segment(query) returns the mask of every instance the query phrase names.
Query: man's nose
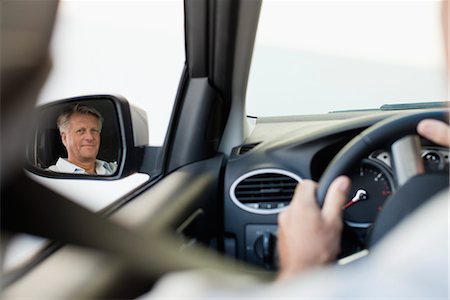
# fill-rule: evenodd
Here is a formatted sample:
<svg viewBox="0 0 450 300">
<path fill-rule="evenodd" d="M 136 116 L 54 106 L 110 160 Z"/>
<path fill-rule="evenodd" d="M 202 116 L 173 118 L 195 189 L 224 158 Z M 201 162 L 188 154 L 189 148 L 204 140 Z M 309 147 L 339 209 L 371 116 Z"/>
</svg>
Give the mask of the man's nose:
<svg viewBox="0 0 450 300">
<path fill-rule="evenodd" d="M 86 135 L 83 137 L 87 140 L 94 140 L 95 138 L 94 134 L 88 131 L 84 134 Z"/>
</svg>

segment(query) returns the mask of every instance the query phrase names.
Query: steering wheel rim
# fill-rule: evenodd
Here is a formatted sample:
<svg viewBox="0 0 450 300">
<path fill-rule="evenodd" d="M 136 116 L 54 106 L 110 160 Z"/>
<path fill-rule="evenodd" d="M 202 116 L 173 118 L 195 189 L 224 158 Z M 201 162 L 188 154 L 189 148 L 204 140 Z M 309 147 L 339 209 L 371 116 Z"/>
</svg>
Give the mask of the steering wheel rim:
<svg viewBox="0 0 450 300">
<path fill-rule="evenodd" d="M 351 140 L 335 157 L 324 172 L 319 182 L 319 186 L 316 194 L 318 203 L 322 207 L 325 199 L 326 193 L 333 180 L 340 175 L 347 174 L 353 168 L 365 157 L 376 149 L 390 146 L 405 137 L 411 135 L 417 135 L 416 129 L 419 122 L 424 119 L 434 119 L 443 121 L 448 123 L 448 114 L 447 110 L 443 109 L 397 116 L 388 118 L 370 127 Z M 448 186 L 448 174 L 444 175 L 440 174 L 416 174 L 403 183 L 399 183 L 397 192 L 386 202 L 382 211 L 378 216 L 374 223 L 372 233 L 367 241 L 367 246 L 371 247 L 376 243 L 389 231 L 405 217 L 440 190 Z M 418 150 L 415 145 L 412 150 L 415 152 Z M 427 186 L 424 190 L 423 186 Z"/>
<path fill-rule="evenodd" d="M 319 180 L 319 186 L 317 192 L 317 201 L 320 207 L 322 207 L 325 199 L 326 193 L 333 180 L 337 177 L 346 173 L 353 167 L 364 157 L 374 150 L 380 147 L 391 144 L 402 137 L 413 134 L 417 134 L 416 128 L 419 122 L 425 119 L 434 119 L 443 121 L 448 123 L 448 114 L 446 110 L 442 109 L 391 117 L 379 122 L 363 131 L 349 142 L 334 158 L 330 163 Z"/>
</svg>

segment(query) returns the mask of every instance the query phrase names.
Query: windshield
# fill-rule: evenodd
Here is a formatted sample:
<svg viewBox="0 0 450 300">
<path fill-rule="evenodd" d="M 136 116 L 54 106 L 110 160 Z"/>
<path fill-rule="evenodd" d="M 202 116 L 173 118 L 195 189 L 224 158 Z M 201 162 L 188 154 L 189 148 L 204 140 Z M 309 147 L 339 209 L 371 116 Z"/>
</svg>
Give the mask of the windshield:
<svg viewBox="0 0 450 300">
<path fill-rule="evenodd" d="M 332 111 L 377 108 L 384 104 L 443 101 L 447 100 L 448 85 L 441 19 L 441 1 L 330 1 L 265 1 L 262 6 L 246 97 L 247 114 L 251 116 L 274 116 L 324 113 Z"/>
</svg>

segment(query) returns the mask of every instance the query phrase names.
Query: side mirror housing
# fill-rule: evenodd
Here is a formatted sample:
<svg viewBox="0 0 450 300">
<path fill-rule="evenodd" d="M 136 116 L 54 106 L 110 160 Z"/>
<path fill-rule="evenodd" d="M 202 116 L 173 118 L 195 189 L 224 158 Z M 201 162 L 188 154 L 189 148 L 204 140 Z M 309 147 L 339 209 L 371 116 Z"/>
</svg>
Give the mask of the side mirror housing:
<svg viewBox="0 0 450 300">
<path fill-rule="evenodd" d="M 109 95 L 90 95 L 65 99 L 36 107 L 36 121 L 35 128 L 27 144 L 26 154 L 27 168 L 30 172 L 47 177 L 64 178 L 120 179 L 140 170 L 145 149 L 149 142 L 149 135 L 146 111 L 132 105 L 123 96 Z M 67 149 L 63 144 L 57 124 L 57 118 L 68 108 L 76 104 L 86 105 L 98 111 L 104 120 L 100 135 L 100 144 L 97 155 L 97 162 L 107 162 L 112 168 L 111 174 L 105 176 L 85 174 L 82 168 L 80 172 L 62 171 L 54 167 L 58 163 L 60 158 L 65 160 L 68 156 Z"/>
</svg>

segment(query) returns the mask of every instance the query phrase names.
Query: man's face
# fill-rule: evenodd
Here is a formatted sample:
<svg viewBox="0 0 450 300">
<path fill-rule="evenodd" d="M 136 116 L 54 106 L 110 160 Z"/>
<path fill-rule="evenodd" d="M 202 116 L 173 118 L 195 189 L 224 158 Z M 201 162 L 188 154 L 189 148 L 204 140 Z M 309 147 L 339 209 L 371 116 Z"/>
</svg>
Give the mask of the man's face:
<svg viewBox="0 0 450 300">
<path fill-rule="evenodd" d="M 95 161 L 100 145 L 100 126 L 98 118 L 89 114 L 81 114 L 75 113 L 71 115 L 67 129 L 60 134 L 68 153 L 68 160 L 74 163 L 79 162 L 86 163 Z"/>
</svg>

